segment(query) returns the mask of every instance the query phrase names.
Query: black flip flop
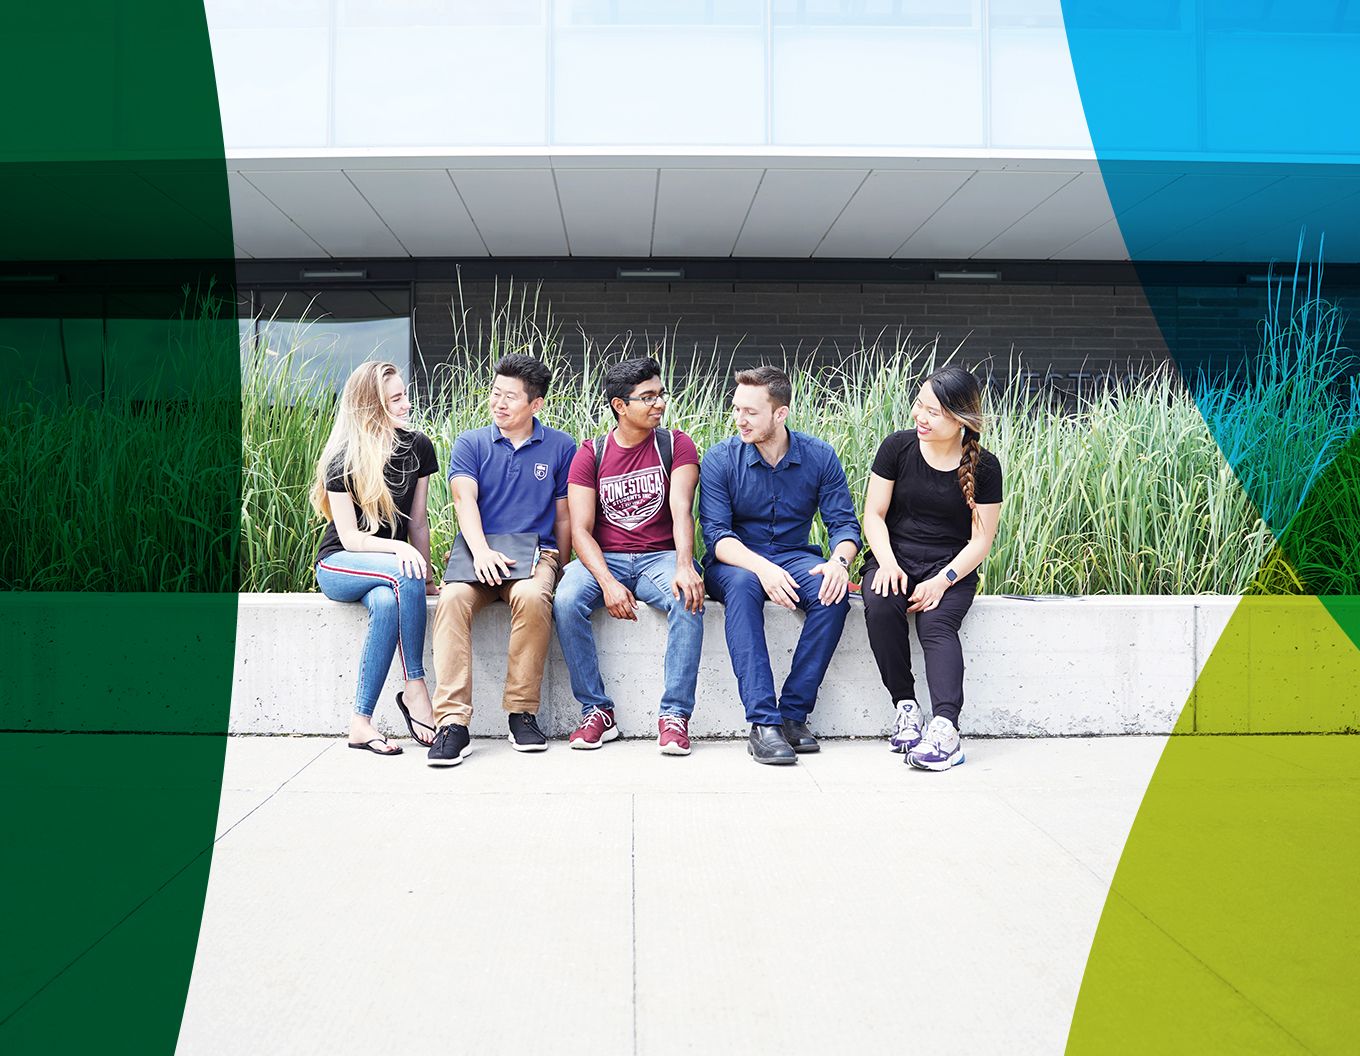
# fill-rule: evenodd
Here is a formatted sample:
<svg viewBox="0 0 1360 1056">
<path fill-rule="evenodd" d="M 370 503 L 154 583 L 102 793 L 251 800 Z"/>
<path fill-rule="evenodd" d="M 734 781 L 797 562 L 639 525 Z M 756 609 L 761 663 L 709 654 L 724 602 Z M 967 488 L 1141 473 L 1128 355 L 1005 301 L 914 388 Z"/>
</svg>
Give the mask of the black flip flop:
<svg viewBox="0 0 1360 1056">
<path fill-rule="evenodd" d="M 385 738 L 379 737 L 363 743 L 357 743 L 349 742 L 348 747 L 352 749 L 365 750 L 381 756 L 393 756 L 403 754 L 403 749 L 399 746 L 388 746 L 393 749 L 389 751 L 378 750 L 372 746 L 376 743 L 388 744 Z"/>
<path fill-rule="evenodd" d="M 399 710 L 405 720 L 412 739 L 422 746 L 427 748 L 432 746 L 436 732 L 435 727 L 413 719 L 408 709 L 404 703 L 402 691 L 396 694 L 396 703 Z M 417 726 L 430 731 L 430 740 L 425 740 L 416 733 L 415 726 Z"/>
</svg>

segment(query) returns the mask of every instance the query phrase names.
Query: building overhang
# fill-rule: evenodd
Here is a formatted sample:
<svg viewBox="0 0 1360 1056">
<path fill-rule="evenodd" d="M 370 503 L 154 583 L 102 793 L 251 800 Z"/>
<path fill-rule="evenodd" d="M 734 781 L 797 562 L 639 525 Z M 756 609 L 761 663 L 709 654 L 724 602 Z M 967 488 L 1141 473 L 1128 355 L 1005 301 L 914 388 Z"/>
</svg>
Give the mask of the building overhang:
<svg viewBox="0 0 1360 1056">
<path fill-rule="evenodd" d="M 470 258 L 746 258 L 802 260 L 1093 261 L 1262 261 L 1294 258 L 1301 227 L 1316 235 L 1325 226 L 1328 261 L 1360 262 L 1360 179 L 1348 168 L 1305 159 L 1295 163 L 1204 159 L 1141 159 L 1122 187 L 1121 209 L 1148 209 L 1168 219 L 1131 254 L 1122 235 L 1098 164 L 1088 151 L 1007 156 L 994 150 L 902 153 L 765 149 L 760 153 L 686 149 L 646 150 L 520 150 L 231 152 L 227 160 L 237 255 L 243 259 Z"/>
</svg>

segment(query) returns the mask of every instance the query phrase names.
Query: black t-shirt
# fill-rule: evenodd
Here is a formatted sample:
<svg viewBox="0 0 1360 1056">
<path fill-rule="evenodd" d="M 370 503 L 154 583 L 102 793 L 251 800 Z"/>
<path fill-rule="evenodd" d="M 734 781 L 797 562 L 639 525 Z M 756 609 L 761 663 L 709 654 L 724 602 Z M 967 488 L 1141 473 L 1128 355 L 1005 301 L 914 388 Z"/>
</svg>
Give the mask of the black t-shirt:
<svg viewBox="0 0 1360 1056">
<path fill-rule="evenodd" d="M 882 442 L 871 467 L 874 475 L 895 482 L 885 519 L 894 554 L 902 568 L 917 576 L 933 575 L 969 542 L 972 527 L 971 512 L 961 492 L 956 469 L 941 471 L 930 466 L 921 454 L 918 436 L 914 429 L 894 432 Z M 982 448 L 975 476 L 974 500 L 979 506 L 1002 502 L 1002 468 L 996 456 Z"/>
<path fill-rule="evenodd" d="M 380 522 L 374 537 L 406 541 L 417 479 L 437 473 L 438 463 L 433 444 L 427 436 L 417 431 L 398 429 L 394 453 L 384 470 L 384 477 L 398 512 L 397 525 Z M 327 526 L 317 554 L 317 561 L 344 549 L 335 525 L 332 520 Z M 326 482 L 326 491 L 352 493 L 343 472 L 343 460 L 338 460 L 329 467 Z M 357 503 L 354 507 L 356 522 L 360 522 L 360 512 Z"/>
</svg>

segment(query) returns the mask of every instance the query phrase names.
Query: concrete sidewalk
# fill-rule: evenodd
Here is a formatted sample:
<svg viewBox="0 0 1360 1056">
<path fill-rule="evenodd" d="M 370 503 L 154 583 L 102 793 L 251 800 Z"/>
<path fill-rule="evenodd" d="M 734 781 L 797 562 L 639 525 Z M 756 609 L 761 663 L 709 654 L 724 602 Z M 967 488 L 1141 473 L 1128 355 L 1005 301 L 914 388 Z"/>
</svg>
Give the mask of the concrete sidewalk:
<svg viewBox="0 0 1360 1056">
<path fill-rule="evenodd" d="M 516 755 L 503 740 L 476 740 L 468 762 L 451 770 L 430 770 L 418 748 L 388 760 L 312 738 L 233 738 L 229 744 L 219 829 L 204 920 L 179 1046 L 183 1056 L 222 1053 L 745 1053 L 1061 1053 L 1091 942 L 1121 850 L 1165 738 L 967 740 L 968 763 L 942 775 L 913 771 L 879 741 L 833 741 L 792 768 L 757 767 L 739 741 L 700 741 L 689 758 L 661 757 L 651 741 L 620 741 L 588 754 L 555 741 L 544 755 Z"/>
</svg>

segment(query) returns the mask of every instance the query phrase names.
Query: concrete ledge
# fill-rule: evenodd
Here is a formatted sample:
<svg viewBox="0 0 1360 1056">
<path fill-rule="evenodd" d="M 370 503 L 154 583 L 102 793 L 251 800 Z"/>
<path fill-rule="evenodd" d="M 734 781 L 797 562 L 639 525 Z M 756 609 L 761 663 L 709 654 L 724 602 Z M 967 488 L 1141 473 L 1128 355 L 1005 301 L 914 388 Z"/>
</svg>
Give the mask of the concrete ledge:
<svg viewBox="0 0 1360 1056">
<path fill-rule="evenodd" d="M 1235 597 L 1102 597 L 1032 600 L 988 596 L 977 600 L 962 634 L 968 668 L 962 726 L 964 734 L 994 736 L 1074 736 L 1169 733 L 1192 697 L 1196 678 L 1238 603 Z M 247 734 L 339 734 L 346 729 L 367 614 L 362 605 L 333 603 L 318 594 L 245 594 L 240 599 L 231 732 Z M 636 624 L 625 624 L 600 611 L 594 621 L 602 668 L 624 736 L 654 736 L 665 640 L 665 618 L 643 607 Z M 862 603 L 856 598 L 812 721 L 814 731 L 827 736 L 882 736 L 892 712 L 868 645 Z M 699 737 L 742 736 L 747 728 L 725 645 L 723 606 L 709 602 L 693 732 Z M 474 736 L 504 736 L 505 722 L 500 706 L 509 610 L 498 602 L 479 615 L 474 634 Z M 564 737 L 580 719 L 564 662 L 554 638 L 545 677 L 540 722 L 548 733 Z M 777 686 L 787 674 L 803 617 L 769 605 L 766 609 L 768 639 Z M 398 674 L 385 688 L 377 713 L 379 725 L 404 733 L 392 699 L 401 687 Z M 929 702 L 923 661 L 913 633 L 914 666 L 923 703 Z M 433 685 L 432 634 L 427 634 L 425 668 Z"/>
</svg>

